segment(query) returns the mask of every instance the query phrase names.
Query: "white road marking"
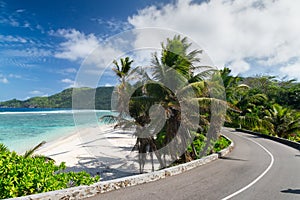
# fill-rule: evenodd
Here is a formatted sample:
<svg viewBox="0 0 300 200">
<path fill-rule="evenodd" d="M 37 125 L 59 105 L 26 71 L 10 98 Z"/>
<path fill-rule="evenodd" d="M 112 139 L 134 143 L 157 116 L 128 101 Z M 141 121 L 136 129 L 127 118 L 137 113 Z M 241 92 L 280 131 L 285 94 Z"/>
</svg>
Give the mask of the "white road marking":
<svg viewBox="0 0 300 200">
<path fill-rule="evenodd" d="M 273 153 L 271 153 L 263 146 L 257 142 L 251 139 L 247 138 L 245 138 L 253 142 L 259 146 L 266 152 L 268 153 L 271 158 L 271 161 L 269 165 L 265 171 L 261 174 L 254 180 L 246 186 L 224 198 L 221 200 L 227 200 L 235 196 L 244 191 L 252 186 L 262 178 L 271 168 L 274 162 L 274 158 L 272 154 Z M 242 137 L 239 135 L 238 135 L 238 136 Z M 235 135 L 237 135 L 236 133 Z"/>
</svg>

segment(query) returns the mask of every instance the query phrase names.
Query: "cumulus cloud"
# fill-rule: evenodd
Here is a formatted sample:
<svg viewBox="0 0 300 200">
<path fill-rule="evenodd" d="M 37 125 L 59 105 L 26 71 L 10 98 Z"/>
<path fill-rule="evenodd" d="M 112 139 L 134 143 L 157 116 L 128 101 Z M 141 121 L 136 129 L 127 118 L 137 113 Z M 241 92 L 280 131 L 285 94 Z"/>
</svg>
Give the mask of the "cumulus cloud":
<svg viewBox="0 0 300 200">
<path fill-rule="evenodd" d="M 51 32 L 50 34 L 62 37 L 67 41 L 61 43 L 60 46 L 59 51 L 55 53 L 55 57 L 60 58 L 67 59 L 73 61 L 84 59 L 86 57 L 99 45 L 99 41 L 95 35 L 93 34 L 86 35 L 83 33 L 74 29 L 60 29 L 55 32 Z"/>
<path fill-rule="evenodd" d="M 296 58 L 300 58 L 300 42 L 299 38 L 300 32 L 300 26 L 298 25 L 300 17 L 299 6 L 300 8 L 300 1 L 288 0 L 279 0 L 275 1 L 263 0 L 251 0 L 247 1 L 241 0 L 213 0 L 197 3 L 191 0 L 179 0 L 172 4 L 167 4 L 162 7 L 150 6 L 138 11 L 138 13 L 128 18 L 129 23 L 135 28 L 154 27 L 158 27 L 170 29 L 180 32 L 188 36 L 202 46 L 218 67 L 222 67 L 231 63 L 232 68 L 235 73 L 245 72 L 251 70 L 251 63 L 247 63 L 247 60 L 251 59 L 263 66 L 282 66 L 290 62 Z M 145 37 L 151 43 L 151 37 Z M 295 65 L 296 69 L 299 69 L 299 65 Z M 282 68 L 281 71 L 287 68 Z"/>
<path fill-rule="evenodd" d="M 231 69 L 232 69 L 233 74 L 236 75 L 240 73 L 242 73 L 247 71 L 251 68 L 250 67 L 249 63 L 248 63 L 243 60 L 237 60 L 233 62 L 232 62 L 227 66 Z"/>
<path fill-rule="evenodd" d="M 110 43 L 105 43 L 101 38 L 97 38 L 94 34 L 86 34 L 74 29 L 60 29 L 54 33 L 53 31 L 49 34 L 58 36 L 63 37 L 66 41 L 60 43 L 59 51 L 55 53 L 55 57 L 65 59 L 72 61 L 82 61 L 84 60 L 83 64 L 85 68 L 85 72 L 89 72 L 93 73 L 101 68 L 104 69 L 111 61 L 123 52 L 117 49 L 118 47 Z"/>
<path fill-rule="evenodd" d="M 84 86 L 80 84 L 80 83 L 70 79 L 66 78 L 67 79 L 62 79 L 60 82 L 68 85 L 64 88 L 71 88 L 80 87 Z"/>
</svg>

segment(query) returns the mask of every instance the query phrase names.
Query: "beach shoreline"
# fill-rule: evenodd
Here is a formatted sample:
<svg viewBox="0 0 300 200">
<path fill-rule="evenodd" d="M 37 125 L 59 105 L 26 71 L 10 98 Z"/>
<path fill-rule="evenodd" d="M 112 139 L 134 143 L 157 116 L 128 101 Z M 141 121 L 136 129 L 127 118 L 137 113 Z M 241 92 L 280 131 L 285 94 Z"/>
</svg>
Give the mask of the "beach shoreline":
<svg viewBox="0 0 300 200">
<path fill-rule="evenodd" d="M 131 151 L 137 139 L 133 135 L 133 130 L 114 129 L 114 124 L 109 125 L 102 125 L 82 128 L 78 127 L 74 132 L 49 142 L 36 151 L 35 154 L 43 155 L 51 158 L 55 160 L 56 164 L 60 164 L 61 162 L 65 162 L 67 167 L 67 171 L 85 171 L 93 175 L 99 175 L 102 179 L 106 180 L 136 174 L 138 173 L 138 164 L 135 158 L 137 154 L 136 154 Z M 128 157 L 132 157 L 132 161 L 129 167 L 128 164 Z"/>
</svg>

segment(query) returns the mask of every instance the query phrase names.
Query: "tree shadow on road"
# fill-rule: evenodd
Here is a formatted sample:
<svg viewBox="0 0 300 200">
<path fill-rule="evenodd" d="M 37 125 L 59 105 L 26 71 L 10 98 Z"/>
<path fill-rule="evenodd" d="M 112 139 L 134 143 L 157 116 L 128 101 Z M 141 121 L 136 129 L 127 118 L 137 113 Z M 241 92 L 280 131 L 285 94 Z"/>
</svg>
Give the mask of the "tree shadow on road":
<svg viewBox="0 0 300 200">
<path fill-rule="evenodd" d="M 283 193 L 289 193 L 296 194 L 300 194 L 300 189 L 287 189 L 285 190 L 280 191 Z"/>
<path fill-rule="evenodd" d="M 218 159 L 228 160 L 241 161 L 247 161 L 247 160 L 236 158 L 229 157 L 223 156 Z"/>
</svg>

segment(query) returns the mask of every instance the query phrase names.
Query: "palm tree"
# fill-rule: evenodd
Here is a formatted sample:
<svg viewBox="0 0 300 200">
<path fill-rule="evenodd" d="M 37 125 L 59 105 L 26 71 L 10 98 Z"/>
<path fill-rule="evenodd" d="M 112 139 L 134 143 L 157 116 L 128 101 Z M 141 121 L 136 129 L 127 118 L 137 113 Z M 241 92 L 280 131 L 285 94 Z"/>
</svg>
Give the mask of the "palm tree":
<svg viewBox="0 0 300 200">
<path fill-rule="evenodd" d="M 243 91 L 247 91 L 250 87 L 248 85 L 241 83 L 243 79 L 242 78 L 238 76 L 234 76 L 230 75 L 231 71 L 230 69 L 225 67 L 224 69 L 220 70 L 220 75 L 222 79 L 226 93 L 226 98 L 229 103 L 233 105 L 237 104 L 239 101 L 243 92 Z"/>
<path fill-rule="evenodd" d="M 273 126 L 271 130 L 270 130 L 272 134 L 279 136 L 277 137 L 288 138 L 289 134 L 295 133 L 300 131 L 300 117 L 299 113 L 297 113 L 288 108 L 283 107 L 278 104 L 274 104 L 271 108 L 271 109 L 268 110 L 266 118 Z"/>
<path fill-rule="evenodd" d="M 117 109 L 119 113 L 118 117 L 118 121 L 125 117 L 122 115 L 126 114 L 124 112 L 128 103 L 129 99 L 127 98 L 126 91 L 127 87 L 126 89 L 128 83 L 126 79 L 131 69 L 131 64 L 134 62 L 128 57 L 124 58 L 126 59 L 122 58 L 120 60 L 121 65 L 120 66 L 116 60 L 113 61 L 115 68 L 113 68 L 113 70 L 119 78 L 120 84 L 117 89 L 118 101 Z"/>
<path fill-rule="evenodd" d="M 189 51 L 191 45 L 186 38 L 182 38 L 175 35 L 173 39 L 167 39 L 166 45 L 162 44 L 161 56 L 159 58 L 155 52 L 152 58 L 152 64 L 148 71 L 138 70 L 144 77 L 148 81 L 144 82 L 139 81 L 139 86 L 133 93 L 129 99 L 119 99 L 120 104 L 118 110 L 122 111 L 125 108 L 124 103 L 129 103 L 129 115 L 134 119 L 121 124 L 127 126 L 128 124 L 136 126 L 136 134 L 137 139 L 133 149 L 139 151 L 139 156 L 140 172 L 142 172 L 145 162 L 145 155 L 148 151 L 152 157 L 154 152 L 162 168 L 166 167 L 169 163 L 168 159 L 175 160 L 179 158 L 185 161 L 192 159 L 186 150 L 188 145 L 192 144 L 192 138 L 191 131 L 202 131 L 208 129 L 210 116 L 218 114 L 211 112 L 209 107 L 220 104 L 220 100 L 210 97 L 210 87 L 217 91 L 220 88 L 217 79 L 210 81 L 206 78 L 210 76 L 216 76 L 216 70 L 208 66 L 197 66 L 200 60 L 198 56 L 203 51 L 199 50 Z M 128 74 L 133 73 L 130 69 L 131 62 L 129 58 L 121 59 L 121 65 L 114 61 L 115 66 L 114 70 L 120 79 L 120 84 L 118 88 L 119 97 L 123 97 L 122 94 L 125 90 L 136 87 L 128 83 Z M 150 116 L 150 109 L 157 104 L 163 109 L 163 113 L 154 110 L 154 114 L 164 116 L 165 123 L 162 129 L 157 131 L 155 126 L 150 132 L 147 128 L 151 123 L 156 123 L 154 118 Z M 223 116 L 220 114 L 217 121 L 221 124 L 211 124 L 210 130 L 216 134 L 219 133 Z M 119 120 L 125 117 L 120 113 Z M 149 71 L 152 76 L 148 76 Z M 158 134 L 153 136 L 153 132 Z M 224 100 L 221 104 L 224 104 Z M 159 149 L 163 151 L 157 151 Z M 213 137 L 208 140 L 215 138 Z"/>
<path fill-rule="evenodd" d="M 114 67 L 113 69 L 112 69 L 119 78 L 120 83 L 117 88 L 115 95 L 117 98 L 115 103 L 117 103 L 116 108 L 117 113 L 118 111 L 118 115 L 117 117 L 113 115 L 105 115 L 100 118 L 101 121 L 112 122 L 117 122 L 116 126 L 114 127 L 120 126 L 126 124 L 130 123 L 128 122 L 130 121 L 126 120 L 126 116 L 129 112 L 126 112 L 129 101 L 128 95 L 128 87 L 130 86 L 127 79 L 129 76 L 129 74 L 135 72 L 133 71 L 136 71 L 131 69 L 131 64 L 134 62 L 128 57 L 124 57 L 126 58 L 120 58 L 120 64 L 115 60 L 113 61 Z"/>
<path fill-rule="evenodd" d="M 168 149 L 167 153 L 169 153 L 172 158 L 176 158 L 178 154 L 186 145 L 191 143 L 191 139 L 190 130 L 196 130 L 207 124 L 209 116 L 205 117 L 199 113 L 199 109 L 207 110 L 213 99 L 209 97 L 208 85 L 209 81 L 204 79 L 211 75 L 217 70 L 207 66 L 196 66 L 200 61 L 198 55 L 203 52 L 199 50 L 188 52 L 190 45 L 185 37 L 182 40 L 180 36 L 174 36 L 174 39 L 167 39 L 167 45 L 162 44 L 162 50 L 160 60 L 156 53 L 153 54 L 152 65 L 152 75 L 153 79 L 159 86 L 162 90 L 151 90 L 151 88 L 147 88 L 148 95 L 158 97 L 155 101 L 160 103 L 165 110 L 167 118 L 163 133 L 165 133 L 164 141 L 164 145 L 166 145 L 176 138 L 177 140 L 177 149 Z M 191 111 L 188 114 L 181 111 L 181 104 L 188 105 L 189 108 L 197 108 L 195 109 L 188 109 Z M 200 114 L 201 120 L 195 123 L 190 121 L 191 116 L 198 117 Z M 186 151 L 182 158 L 186 161 L 190 160 L 189 156 Z M 178 96 L 185 96 L 179 100 Z M 199 71 L 202 71 L 198 73 L 195 73 L 197 69 Z M 201 121 L 206 123 L 201 125 Z M 184 128 L 179 130 L 182 125 Z"/>
</svg>

